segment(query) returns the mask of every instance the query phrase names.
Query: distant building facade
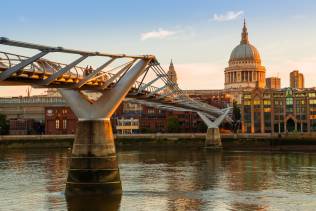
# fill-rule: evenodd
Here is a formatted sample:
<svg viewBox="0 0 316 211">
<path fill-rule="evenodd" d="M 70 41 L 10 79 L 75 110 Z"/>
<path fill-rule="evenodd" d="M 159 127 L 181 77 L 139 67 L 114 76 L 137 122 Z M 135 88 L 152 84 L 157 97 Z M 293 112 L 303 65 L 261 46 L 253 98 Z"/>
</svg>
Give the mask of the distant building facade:
<svg viewBox="0 0 316 211">
<path fill-rule="evenodd" d="M 9 134 L 14 135 L 40 134 L 43 134 L 45 131 L 45 107 L 50 106 L 64 106 L 65 104 L 63 98 L 59 97 L 37 96 L 30 96 L 26 97 L 8 97 L 0 98 L 0 113 L 5 115 L 9 125 Z"/>
<path fill-rule="evenodd" d="M 116 133 L 122 134 L 131 133 L 143 133 L 170 132 L 169 123 L 169 117 L 174 117 L 177 121 L 177 125 L 176 132 L 203 132 L 201 129 L 203 128 L 204 124 L 196 113 L 190 112 L 177 111 L 161 110 L 156 108 L 150 107 L 143 105 L 126 102 L 123 102 L 119 107 L 112 117 L 112 123 Z"/>
<path fill-rule="evenodd" d="M 316 132 L 316 89 L 301 89 L 285 88 L 283 89 L 256 89 L 252 91 L 245 91 L 242 95 L 242 102 L 240 106 L 242 121 L 242 133 L 288 133 L 297 131 L 298 132 Z"/>
<path fill-rule="evenodd" d="M 266 78 L 266 88 L 269 89 L 280 89 L 281 87 L 281 79 L 278 77 L 268 77 L 270 78 Z"/>
<path fill-rule="evenodd" d="M 142 112 L 142 105 L 133 103 L 125 102 L 123 102 L 116 111 L 112 117 L 112 124 L 114 128 L 114 131 L 118 134 L 131 134 L 140 133 L 140 119 Z"/>
<path fill-rule="evenodd" d="M 295 70 L 290 73 L 290 86 L 291 88 L 302 89 L 304 88 L 304 75 L 297 70 Z"/>
<path fill-rule="evenodd" d="M 55 106 L 64 106 L 65 102 L 63 98 L 59 97 L 36 96 L 32 96 L 30 97 L 10 97 L 0 98 L 0 113 L 6 115 L 7 120 L 8 119 L 33 119 L 36 121 L 43 122 L 45 119 L 45 107 L 48 106 L 54 105 Z"/>
<path fill-rule="evenodd" d="M 16 119 L 12 119 L 8 120 L 9 122 L 9 135 L 26 135 L 39 134 L 43 134 L 44 132 L 43 125 L 39 122 L 34 121 L 34 119 L 23 119 L 20 118 Z"/>
<path fill-rule="evenodd" d="M 45 108 L 45 134 L 74 134 L 76 129 L 77 118 L 70 108 L 67 106 L 51 106 Z"/>
<path fill-rule="evenodd" d="M 167 110 L 163 110 L 128 102 L 123 102 L 117 109 L 111 119 L 113 133 L 122 134 L 149 133 L 179 132 L 183 133 L 198 132 L 205 132 L 205 125 L 195 112 L 171 111 Z M 68 106 L 50 106 L 45 108 L 45 134 L 71 134 L 75 133 L 76 129 L 77 118 Z M 176 128 L 175 126 L 171 132 L 170 128 L 170 118 L 176 119 Z"/>
<path fill-rule="evenodd" d="M 139 133 L 140 129 L 139 124 L 140 126 L 139 119 L 129 118 L 119 118 L 117 119 L 116 120 L 116 133 L 119 134 L 132 134 Z"/>
</svg>

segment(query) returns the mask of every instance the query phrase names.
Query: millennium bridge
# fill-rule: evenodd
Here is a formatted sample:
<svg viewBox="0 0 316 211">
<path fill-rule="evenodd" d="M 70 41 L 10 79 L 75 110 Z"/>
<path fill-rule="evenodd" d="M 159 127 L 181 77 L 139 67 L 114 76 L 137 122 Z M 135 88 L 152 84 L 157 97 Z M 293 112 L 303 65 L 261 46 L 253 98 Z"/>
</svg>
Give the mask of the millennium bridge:
<svg viewBox="0 0 316 211">
<path fill-rule="evenodd" d="M 57 88 L 67 103 L 78 118 L 77 128 L 71 158 L 66 187 L 66 195 L 111 194 L 121 194 L 122 189 L 110 118 L 120 104 L 124 100 L 166 110 L 175 110 L 197 112 L 208 128 L 205 143 L 206 147 L 221 148 L 219 125 L 225 120 L 229 121 L 230 108 L 220 109 L 188 97 L 176 84 L 169 80 L 166 73 L 154 55 L 136 55 L 114 54 L 76 50 L 35 44 L 11 40 L 7 38 L 0 37 L 0 86 L 30 85 L 35 88 Z M 80 65 L 90 59 L 92 65 L 95 58 L 101 60 L 101 64 L 95 68 Z M 52 57 L 57 58 L 58 56 L 63 59 L 75 56 L 74 60 L 65 63 L 57 62 L 46 57 Z"/>
</svg>

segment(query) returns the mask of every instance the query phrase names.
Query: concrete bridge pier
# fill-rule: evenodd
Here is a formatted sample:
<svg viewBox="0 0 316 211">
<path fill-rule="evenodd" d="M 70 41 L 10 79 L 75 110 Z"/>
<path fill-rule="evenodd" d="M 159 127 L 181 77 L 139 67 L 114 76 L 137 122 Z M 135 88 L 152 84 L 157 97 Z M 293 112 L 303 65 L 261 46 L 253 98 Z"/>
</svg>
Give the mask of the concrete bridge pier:
<svg viewBox="0 0 316 211">
<path fill-rule="evenodd" d="M 66 186 L 66 195 L 84 195 L 121 194 L 122 190 L 120 176 L 116 154 L 113 134 L 110 119 L 101 119 L 99 120 L 80 120 L 77 125 L 77 130 L 73 147 L 67 181 Z"/>
<path fill-rule="evenodd" d="M 222 145 L 220 133 L 219 128 L 219 126 L 224 119 L 225 119 L 228 114 L 230 110 L 231 109 L 226 109 L 215 121 L 211 121 L 208 117 L 207 114 L 201 113 L 203 112 L 198 112 L 198 114 L 205 124 L 206 124 L 208 128 L 206 133 L 205 146 L 206 149 L 222 149 Z"/>
<path fill-rule="evenodd" d="M 140 59 L 137 63 L 126 72 L 112 88 L 102 90 L 99 99 L 91 100 L 87 94 L 77 90 L 63 89 L 58 89 L 66 101 L 78 118 L 75 140 L 73 146 L 70 164 L 66 186 L 66 197 L 85 195 L 114 195 L 121 194 L 122 190 L 113 134 L 111 124 L 110 118 L 127 94 L 137 79 L 144 71 L 151 59 Z"/>
<path fill-rule="evenodd" d="M 221 149 L 222 147 L 222 145 L 220 133 L 218 126 L 217 128 L 212 128 L 212 127 L 207 129 L 205 144 L 205 148 L 210 149 Z"/>
</svg>

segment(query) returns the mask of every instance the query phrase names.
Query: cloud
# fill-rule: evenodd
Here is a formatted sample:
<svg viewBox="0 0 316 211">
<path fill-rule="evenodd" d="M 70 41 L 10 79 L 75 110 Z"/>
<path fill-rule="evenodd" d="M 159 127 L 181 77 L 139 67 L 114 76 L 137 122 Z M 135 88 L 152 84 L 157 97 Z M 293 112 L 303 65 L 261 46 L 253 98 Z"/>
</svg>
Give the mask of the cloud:
<svg viewBox="0 0 316 211">
<path fill-rule="evenodd" d="M 229 21 L 237 19 L 237 18 L 243 14 L 245 13 L 242 11 L 227 11 L 226 13 L 222 14 L 216 14 L 216 12 L 213 16 L 212 20 L 221 22 L 225 21 Z"/>
<path fill-rule="evenodd" d="M 144 40 L 142 41 L 149 39 L 163 39 L 174 35 L 178 32 L 173 31 L 165 30 L 161 28 L 157 29 L 159 30 L 149 31 L 151 32 L 146 32 L 141 34 L 141 40 Z"/>
</svg>

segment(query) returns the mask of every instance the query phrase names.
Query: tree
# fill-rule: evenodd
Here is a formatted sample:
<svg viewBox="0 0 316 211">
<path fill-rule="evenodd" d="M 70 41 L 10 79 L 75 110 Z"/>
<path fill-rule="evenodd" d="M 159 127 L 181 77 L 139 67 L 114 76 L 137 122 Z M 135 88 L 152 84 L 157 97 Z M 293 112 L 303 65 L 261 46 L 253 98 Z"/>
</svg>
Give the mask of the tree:
<svg viewBox="0 0 316 211">
<path fill-rule="evenodd" d="M 238 106 L 236 101 L 234 101 L 233 104 L 233 120 L 236 121 L 237 121 L 241 119 L 241 115 L 240 108 Z"/>
<path fill-rule="evenodd" d="M 180 122 L 178 120 L 175 116 L 171 116 L 167 118 L 167 126 L 168 132 L 178 132 L 180 128 Z"/>
<path fill-rule="evenodd" d="M 197 132 L 203 132 L 204 133 L 207 129 L 207 127 L 205 123 L 201 121 L 200 120 L 197 124 Z"/>
<path fill-rule="evenodd" d="M 233 128 L 234 132 L 238 132 L 236 131 L 240 128 L 241 114 L 240 109 L 237 104 L 237 101 L 234 101 L 233 104 L 233 117 L 232 115 L 233 121 Z"/>
<path fill-rule="evenodd" d="M 9 126 L 7 122 L 6 117 L 4 114 L 0 114 L 0 135 L 3 135 L 8 134 L 9 128 Z"/>
</svg>

